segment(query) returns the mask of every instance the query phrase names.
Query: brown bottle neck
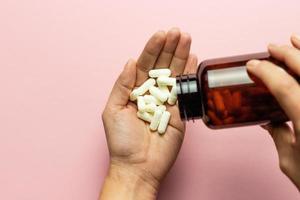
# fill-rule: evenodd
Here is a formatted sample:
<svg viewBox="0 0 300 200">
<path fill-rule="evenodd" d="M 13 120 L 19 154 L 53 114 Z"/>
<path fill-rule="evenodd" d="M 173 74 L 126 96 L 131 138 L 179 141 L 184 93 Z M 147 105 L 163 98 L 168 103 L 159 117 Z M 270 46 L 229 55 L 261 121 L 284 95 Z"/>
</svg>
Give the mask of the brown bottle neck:
<svg viewBox="0 0 300 200">
<path fill-rule="evenodd" d="M 200 84 L 198 78 L 196 74 L 187 74 L 185 75 L 180 75 L 176 77 L 177 94 L 179 110 L 181 119 L 187 121 L 191 119 L 192 120 L 202 118 L 203 113 L 202 108 L 202 100 L 201 95 Z"/>
</svg>

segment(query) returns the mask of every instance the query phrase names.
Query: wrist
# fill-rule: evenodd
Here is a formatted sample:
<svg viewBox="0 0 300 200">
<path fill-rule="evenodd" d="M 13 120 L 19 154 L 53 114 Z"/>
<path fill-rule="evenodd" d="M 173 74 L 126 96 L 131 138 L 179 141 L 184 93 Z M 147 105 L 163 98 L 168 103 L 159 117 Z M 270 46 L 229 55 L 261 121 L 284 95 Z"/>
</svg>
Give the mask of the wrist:
<svg viewBox="0 0 300 200">
<path fill-rule="evenodd" d="M 126 166 L 121 164 L 111 163 L 109 169 L 107 176 L 106 176 L 100 199 L 106 200 L 107 199 L 115 200 L 120 199 L 135 199 L 144 200 L 156 199 L 157 193 L 158 193 L 159 183 L 152 179 L 150 175 L 149 176 L 143 171 L 131 166 Z"/>
</svg>

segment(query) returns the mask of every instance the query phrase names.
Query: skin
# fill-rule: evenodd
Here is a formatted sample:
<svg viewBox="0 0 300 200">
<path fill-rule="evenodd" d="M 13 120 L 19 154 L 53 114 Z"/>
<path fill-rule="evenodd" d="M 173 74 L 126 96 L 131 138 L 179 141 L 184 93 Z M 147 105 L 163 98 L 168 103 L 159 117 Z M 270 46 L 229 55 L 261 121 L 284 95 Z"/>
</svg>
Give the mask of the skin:
<svg viewBox="0 0 300 200">
<path fill-rule="evenodd" d="M 248 71 L 260 79 L 274 96 L 277 100 L 291 121 L 292 123 L 292 127 L 285 123 L 277 124 L 269 124 L 262 127 L 269 132 L 273 139 L 278 152 L 279 160 L 279 166 L 283 173 L 287 175 L 300 191 L 300 85 L 295 79 L 284 70 L 271 62 L 265 61 L 252 60 L 247 63 L 247 67 Z M 299 77 L 300 75 L 300 37 L 295 35 L 291 37 L 291 42 L 293 46 L 286 46 L 288 45 L 281 46 L 272 44 L 268 46 L 269 53 L 277 60 L 281 61 Z"/>
<path fill-rule="evenodd" d="M 197 67 L 197 57 L 190 53 L 191 37 L 177 28 L 173 28 L 167 32 L 159 31 L 150 38 L 137 61 L 130 59 L 125 66 L 114 86 L 102 116 L 109 150 L 110 156 L 110 166 L 100 194 L 100 200 L 137 199 L 141 200 L 156 199 L 160 184 L 174 163 L 181 147 L 184 138 L 185 124 L 180 120 L 179 111 L 176 106 L 170 106 L 166 109 L 171 113 L 171 120 L 166 132 L 163 136 L 149 130 L 148 124 L 137 118 L 136 114 L 137 110 L 136 105 L 129 101 L 129 96 L 133 88 L 142 84 L 148 77 L 148 71 L 154 68 L 164 68 L 169 67 L 172 71 L 172 77 L 182 73 L 194 73 Z M 300 87 L 296 80 L 277 66 L 267 61 L 252 60 L 247 63 L 248 71 L 262 80 L 276 98 L 291 120 L 293 125 L 293 129 L 286 124 L 270 124 L 263 127 L 268 131 L 274 140 L 279 156 L 280 168 L 300 190 L 300 144 L 299 140 L 300 128 Z M 273 57 L 283 62 L 300 77 L 300 37 L 293 36 L 291 40 L 294 47 L 270 45 L 269 51 Z"/>
<path fill-rule="evenodd" d="M 133 102 L 129 102 L 129 96 L 133 88 L 141 85 L 144 81 L 148 79 L 148 71 L 154 68 L 171 68 L 173 77 L 180 74 L 189 72 L 196 69 L 197 65 L 197 58 L 190 54 L 191 38 L 189 34 L 181 32 L 178 28 L 173 28 L 166 33 L 163 31 L 159 31 L 150 38 L 137 61 L 130 59 L 125 66 L 114 86 L 102 116 L 104 124 L 110 156 L 110 167 L 101 192 L 100 199 L 108 199 L 112 200 L 117 199 L 155 199 L 161 182 L 174 163 L 178 154 L 183 141 L 185 129 L 185 125 L 180 118 L 177 106 L 170 106 L 166 108 L 171 114 L 171 118 L 166 133 L 162 136 L 155 132 L 150 131 L 148 124 L 136 117 L 137 107 Z"/>
</svg>

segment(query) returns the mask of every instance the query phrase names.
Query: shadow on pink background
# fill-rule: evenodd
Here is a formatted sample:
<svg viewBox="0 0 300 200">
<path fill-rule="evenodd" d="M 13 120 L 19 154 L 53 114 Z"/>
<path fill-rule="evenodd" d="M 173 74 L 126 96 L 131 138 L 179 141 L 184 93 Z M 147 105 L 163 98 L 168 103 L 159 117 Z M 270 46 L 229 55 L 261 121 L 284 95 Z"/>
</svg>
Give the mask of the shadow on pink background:
<svg viewBox="0 0 300 200">
<path fill-rule="evenodd" d="M 46 1 L 30 0 L 25 1 L 9 0 L 1 0 L 0 5 L 0 163 L 0 200 L 34 200 L 38 199 L 53 200 L 88 200 L 97 198 L 108 164 L 108 153 L 100 115 L 115 79 L 129 57 L 137 58 L 149 36 L 159 29 L 167 30 L 176 25 L 193 36 L 192 52 L 197 54 L 201 60 L 209 58 L 264 51 L 268 42 L 287 43 L 291 33 L 300 31 L 299 0 L 293 0 L 211 1 L 158 1 L 50 0 Z M 277 155 L 272 140 L 264 131 L 257 127 L 212 131 L 204 127 L 201 121 L 188 124 L 185 141 L 177 161 L 160 190 L 159 199 L 254 200 L 294 200 L 300 198 L 295 186 L 279 171 Z"/>
</svg>

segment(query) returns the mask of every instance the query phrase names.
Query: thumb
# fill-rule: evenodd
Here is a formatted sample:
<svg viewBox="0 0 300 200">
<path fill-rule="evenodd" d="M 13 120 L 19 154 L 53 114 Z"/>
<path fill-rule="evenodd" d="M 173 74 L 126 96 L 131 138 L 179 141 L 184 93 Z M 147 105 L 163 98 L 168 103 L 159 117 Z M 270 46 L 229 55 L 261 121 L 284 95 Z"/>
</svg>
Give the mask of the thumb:
<svg viewBox="0 0 300 200">
<path fill-rule="evenodd" d="M 124 107 L 128 103 L 129 97 L 131 92 L 134 87 L 136 78 L 136 61 L 132 59 L 130 59 L 126 64 L 123 70 L 116 81 L 111 92 L 108 102 L 108 106 L 116 107 Z"/>
</svg>

